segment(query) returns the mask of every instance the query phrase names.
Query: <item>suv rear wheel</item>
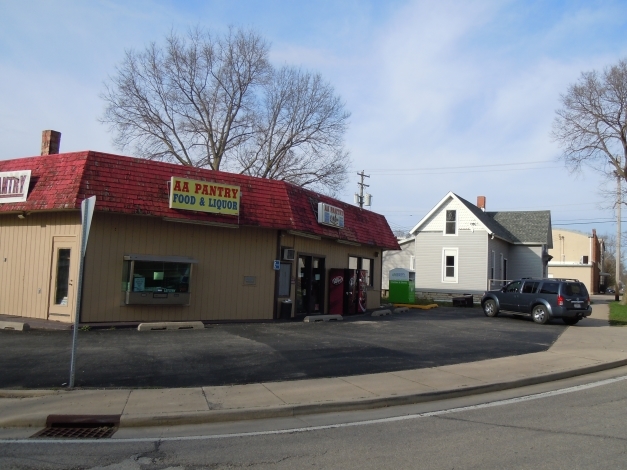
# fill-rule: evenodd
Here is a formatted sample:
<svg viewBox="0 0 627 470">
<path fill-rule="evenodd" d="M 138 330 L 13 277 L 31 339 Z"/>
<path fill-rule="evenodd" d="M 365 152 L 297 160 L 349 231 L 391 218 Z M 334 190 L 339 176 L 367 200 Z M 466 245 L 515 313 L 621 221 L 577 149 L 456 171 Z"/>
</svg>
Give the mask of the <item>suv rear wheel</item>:
<svg viewBox="0 0 627 470">
<path fill-rule="evenodd" d="M 498 315 L 498 308 L 495 301 L 490 299 L 489 299 L 484 302 L 483 307 L 484 314 L 488 317 L 494 317 Z"/>
<path fill-rule="evenodd" d="M 549 315 L 547 310 L 544 305 L 536 305 L 532 310 L 532 317 L 534 322 L 540 324 L 546 324 L 549 319 Z"/>
</svg>

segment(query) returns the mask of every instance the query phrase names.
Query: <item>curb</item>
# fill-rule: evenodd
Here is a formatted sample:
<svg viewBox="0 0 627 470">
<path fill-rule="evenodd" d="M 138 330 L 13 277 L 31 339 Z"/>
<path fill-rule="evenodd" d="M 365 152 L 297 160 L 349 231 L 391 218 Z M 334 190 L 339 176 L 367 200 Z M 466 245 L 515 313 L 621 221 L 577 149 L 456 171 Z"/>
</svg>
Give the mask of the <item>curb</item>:
<svg viewBox="0 0 627 470">
<path fill-rule="evenodd" d="M 220 423 L 237 421 L 302 416 L 302 415 L 364 410 L 414 404 L 486 393 L 511 389 L 555 381 L 602 371 L 627 365 L 627 359 L 598 364 L 586 367 L 509 381 L 454 389 L 406 395 L 338 402 L 327 402 L 299 405 L 287 405 L 254 409 L 213 410 L 173 414 L 149 415 L 121 415 L 120 428 L 129 427 L 173 426 L 178 425 Z M 4 419 L 0 418 L 0 427 L 44 427 L 48 414 L 36 414 Z M 16 397 L 17 393 L 8 391 L 12 396 Z"/>
<path fill-rule="evenodd" d="M 408 395 L 368 399 L 356 401 L 332 402 L 301 405 L 289 405 L 260 409 L 218 410 L 175 415 L 147 416 L 122 416 L 119 427 L 143 427 L 168 425 L 199 424 L 301 416 L 303 415 L 364 410 L 414 404 L 505 390 L 554 381 L 602 371 L 627 365 L 627 359 L 599 364 L 578 369 L 553 373 L 505 382 Z"/>
</svg>

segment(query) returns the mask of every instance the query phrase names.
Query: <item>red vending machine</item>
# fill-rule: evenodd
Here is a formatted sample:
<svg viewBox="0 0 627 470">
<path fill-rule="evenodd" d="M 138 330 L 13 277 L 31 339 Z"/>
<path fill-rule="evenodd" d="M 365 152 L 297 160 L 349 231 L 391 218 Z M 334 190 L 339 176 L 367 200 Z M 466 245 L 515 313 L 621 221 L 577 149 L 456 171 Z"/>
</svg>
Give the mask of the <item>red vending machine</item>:
<svg viewBox="0 0 627 470">
<path fill-rule="evenodd" d="M 366 312 L 366 308 L 367 294 L 366 290 L 367 286 L 367 271 L 350 269 L 329 269 L 329 314 L 347 315 Z"/>
</svg>

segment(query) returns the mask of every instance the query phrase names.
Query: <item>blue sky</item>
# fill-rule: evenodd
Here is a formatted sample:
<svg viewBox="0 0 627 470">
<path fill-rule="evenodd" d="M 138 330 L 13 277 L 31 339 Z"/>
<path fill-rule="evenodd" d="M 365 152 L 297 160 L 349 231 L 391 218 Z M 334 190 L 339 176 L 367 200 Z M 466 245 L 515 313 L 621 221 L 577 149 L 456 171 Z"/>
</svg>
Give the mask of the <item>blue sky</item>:
<svg viewBox="0 0 627 470">
<path fill-rule="evenodd" d="M 197 25 L 219 32 L 231 25 L 256 28 L 271 44 L 271 59 L 276 65 L 290 64 L 321 73 L 342 97 L 352 115 L 346 141 L 353 163 L 351 181 L 340 198 L 351 203 L 357 187 L 357 171 L 366 170 L 374 211 L 385 214 L 393 229 L 410 229 L 450 190 L 474 203 L 478 195 L 486 195 L 488 210 L 552 210 L 553 225 L 588 231 L 595 227 L 599 233 L 615 233 L 611 203 L 598 192 L 608 183 L 590 168 L 573 175 L 558 161 L 559 149 L 551 140 L 550 131 L 560 94 L 585 71 L 604 68 L 627 56 L 627 1 L 413 1 L 407 0 L 293 1 L 122 1 L 114 0 L 68 1 L 0 0 L 0 160 L 38 154 L 42 129 L 62 131 L 62 152 L 88 149 L 118 153 L 105 126 L 96 121 L 104 109 L 98 94 L 128 48 L 142 49 L 150 41 L 160 42 L 171 29 L 182 32 Z"/>
</svg>

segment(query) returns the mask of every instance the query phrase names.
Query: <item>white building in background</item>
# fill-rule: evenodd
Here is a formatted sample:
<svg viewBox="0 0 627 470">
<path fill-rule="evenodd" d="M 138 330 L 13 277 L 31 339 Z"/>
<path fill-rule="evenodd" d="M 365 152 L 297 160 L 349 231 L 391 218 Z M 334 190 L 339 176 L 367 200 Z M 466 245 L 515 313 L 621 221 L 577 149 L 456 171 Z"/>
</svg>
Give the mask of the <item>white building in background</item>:
<svg viewBox="0 0 627 470">
<path fill-rule="evenodd" d="M 570 229 L 557 228 L 553 229 L 553 248 L 548 251 L 552 258 L 548 264 L 548 277 L 577 279 L 584 283 L 590 293 L 597 293 L 606 289 L 605 282 L 606 277 L 602 272 L 602 259 L 605 249 L 603 241 L 598 238 L 594 228 L 590 234 Z"/>
<path fill-rule="evenodd" d="M 480 294 L 489 287 L 494 288 L 510 280 L 526 277 L 547 278 L 547 264 L 550 258 L 548 251 L 553 245 L 550 211 L 515 211 L 485 212 L 486 198 L 479 195 L 476 206 L 450 191 L 410 232 L 411 238 L 398 241 L 402 252 L 386 251 L 383 255 L 383 291 L 388 289 L 386 274 L 392 269 L 401 267 L 416 271 L 416 291 L 419 296 L 436 298 L 448 294 L 453 295 L 465 293 Z"/>
</svg>

